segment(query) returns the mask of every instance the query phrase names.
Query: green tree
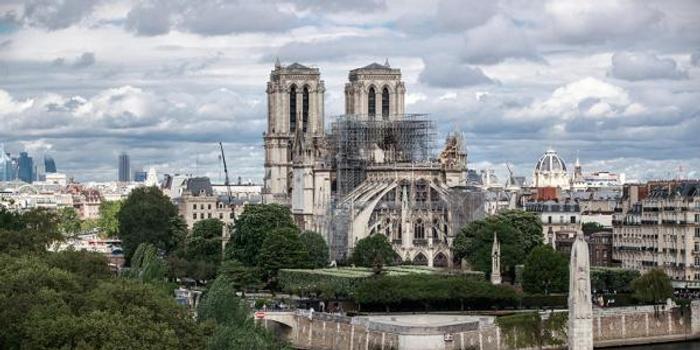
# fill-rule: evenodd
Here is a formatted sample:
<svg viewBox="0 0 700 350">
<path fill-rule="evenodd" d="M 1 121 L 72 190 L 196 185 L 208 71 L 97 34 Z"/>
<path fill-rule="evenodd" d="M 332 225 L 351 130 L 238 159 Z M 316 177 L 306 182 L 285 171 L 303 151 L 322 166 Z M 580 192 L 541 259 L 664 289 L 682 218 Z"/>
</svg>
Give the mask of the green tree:
<svg viewBox="0 0 700 350">
<path fill-rule="evenodd" d="M 151 243 L 158 249 L 169 252 L 175 248 L 181 238 L 174 230 L 177 223 L 178 213 L 177 209 L 163 193 L 157 187 L 141 187 L 133 190 L 125 201 L 117 216 L 119 223 L 119 233 L 127 260 L 130 261 L 137 247 L 143 243 Z"/>
<path fill-rule="evenodd" d="M 153 245 L 149 243 L 142 243 L 137 248 L 132 258 L 130 268 L 124 273 L 125 277 L 138 280 L 144 282 L 158 283 L 165 280 L 167 270 L 164 262 L 158 255 L 157 248 Z"/>
<path fill-rule="evenodd" d="M 104 201 L 100 204 L 99 211 L 100 215 L 98 220 L 97 225 L 102 228 L 103 232 L 109 237 L 115 237 L 119 235 L 119 222 L 118 215 L 120 211 L 124 201 L 118 200 L 120 201 Z"/>
<path fill-rule="evenodd" d="M 258 266 L 263 277 L 268 282 L 274 286 L 278 270 L 282 268 L 307 268 L 311 265 L 308 253 L 300 241 L 298 231 L 294 228 L 280 228 L 272 231 L 268 234 L 260 249 L 258 260 Z"/>
<path fill-rule="evenodd" d="M 398 257 L 385 236 L 381 234 L 376 234 L 359 240 L 354 247 L 351 257 L 352 263 L 358 266 L 371 267 L 380 270 L 385 265 L 395 265 Z"/>
<path fill-rule="evenodd" d="M 593 233 L 603 231 L 604 227 L 600 224 L 596 222 L 587 222 L 582 224 L 582 230 L 585 235 L 589 235 Z"/>
<path fill-rule="evenodd" d="M 548 245 L 542 245 L 532 250 L 526 259 L 523 274 L 523 288 L 526 292 L 536 294 L 543 294 L 547 295 L 551 293 L 564 292 L 568 289 L 568 260 Z"/>
<path fill-rule="evenodd" d="M 543 228 L 539 217 L 533 213 L 520 210 L 507 210 L 497 214 L 497 219 L 500 221 L 505 222 L 516 228 L 521 233 L 523 244 L 523 250 L 524 256 L 527 256 L 534 248 L 543 244 Z"/>
<path fill-rule="evenodd" d="M 321 234 L 311 231 L 303 231 L 299 237 L 302 244 L 307 250 L 311 261 L 312 268 L 320 268 L 327 267 L 329 262 L 329 249 L 324 238 Z"/>
<path fill-rule="evenodd" d="M 661 269 L 656 268 L 649 271 L 639 277 L 632 282 L 632 288 L 634 292 L 634 297 L 638 300 L 650 304 L 657 304 L 665 302 L 665 300 L 673 296 L 673 288 L 670 279 L 666 273 Z"/>
<path fill-rule="evenodd" d="M 63 240 L 63 236 L 57 228 L 58 224 L 58 218 L 55 213 L 50 212 L 44 209 L 35 209 L 22 214 L 11 213 L 4 210 L 0 211 L 0 222 L 2 222 L 2 226 L 0 226 L 0 253 L 15 255 L 20 255 L 28 253 L 38 254 L 46 251 L 47 247 L 56 242 Z"/>
<path fill-rule="evenodd" d="M 504 271 L 513 272 L 516 265 L 522 263 L 525 257 L 524 240 L 523 234 L 512 224 L 497 217 L 490 217 L 483 220 L 478 220 L 469 224 L 462 229 L 453 242 L 453 249 L 454 255 L 458 258 L 466 258 L 472 269 L 485 272 L 487 274 L 491 274 L 491 254 L 493 243 L 494 232 L 496 232 L 500 243 L 501 253 L 501 265 L 504 269 Z"/>
<path fill-rule="evenodd" d="M 227 259 L 235 259 L 247 266 L 257 266 L 259 261 L 258 254 L 268 234 L 275 229 L 288 228 L 296 228 L 291 215 L 289 208 L 276 204 L 250 204 L 245 206 L 244 211 L 236 221 L 233 234 L 231 240 L 227 246 L 226 255 Z"/>
<path fill-rule="evenodd" d="M 200 320 L 214 323 L 216 327 L 214 333 L 208 340 L 207 349 L 213 350 L 282 349 L 287 349 L 286 345 L 275 339 L 273 335 L 255 324 L 249 315 L 249 311 L 241 299 L 236 296 L 232 285 L 235 283 L 226 276 L 220 275 L 212 284 L 199 305 L 198 312 Z"/>
<path fill-rule="evenodd" d="M 223 231 L 224 223 L 217 219 L 205 219 L 195 223 L 191 234 L 185 239 L 185 255 L 188 259 L 205 261 L 217 265 L 221 260 L 221 240 Z"/>
<path fill-rule="evenodd" d="M 81 284 L 87 288 L 93 286 L 99 281 L 109 278 L 111 275 L 107 260 L 103 254 L 93 252 L 79 251 L 73 249 L 69 249 L 64 251 L 48 254 L 45 259 L 45 262 L 48 266 L 71 272 Z"/>
<path fill-rule="evenodd" d="M 64 207 L 59 210 L 58 215 L 59 225 L 59 229 L 63 235 L 71 236 L 80 233 L 81 229 L 81 221 L 76 210 L 71 207 Z"/>
<path fill-rule="evenodd" d="M 223 262 L 219 270 L 219 275 L 227 278 L 230 282 L 232 288 L 236 291 L 240 291 L 244 295 L 247 290 L 255 290 L 263 287 L 258 268 L 246 266 L 236 260 L 229 260 Z"/>
</svg>

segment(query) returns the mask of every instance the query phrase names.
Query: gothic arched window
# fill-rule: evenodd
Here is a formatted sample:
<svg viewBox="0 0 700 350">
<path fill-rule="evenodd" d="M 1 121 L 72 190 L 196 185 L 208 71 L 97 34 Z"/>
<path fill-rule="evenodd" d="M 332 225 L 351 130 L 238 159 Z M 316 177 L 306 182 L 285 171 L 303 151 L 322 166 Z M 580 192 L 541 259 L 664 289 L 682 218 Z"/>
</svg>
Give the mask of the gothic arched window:
<svg viewBox="0 0 700 350">
<path fill-rule="evenodd" d="M 383 91 L 382 92 L 382 116 L 384 120 L 387 120 L 389 116 L 389 91 L 387 87 L 384 87 Z"/>
<path fill-rule="evenodd" d="M 309 116 L 309 90 L 307 86 L 305 86 L 303 90 L 302 107 L 302 118 L 303 132 L 307 132 L 307 127 Z"/>
<path fill-rule="evenodd" d="M 424 225 L 422 219 L 418 219 L 414 225 L 414 239 L 423 239 L 425 238 L 424 231 Z"/>
<path fill-rule="evenodd" d="M 290 87 L 289 98 L 289 105 L 290 127 L 290 131 L 294 132 L 296 129 L 296 109 L 297 103 L 296 88 L 295 84 Z"/>
<path fill-rule="evenodd" d="M 374 87 L 369 88 L 368 97 L 368 116 L 373 120 L 376 115 L 376 93 Z"/>
</svg>

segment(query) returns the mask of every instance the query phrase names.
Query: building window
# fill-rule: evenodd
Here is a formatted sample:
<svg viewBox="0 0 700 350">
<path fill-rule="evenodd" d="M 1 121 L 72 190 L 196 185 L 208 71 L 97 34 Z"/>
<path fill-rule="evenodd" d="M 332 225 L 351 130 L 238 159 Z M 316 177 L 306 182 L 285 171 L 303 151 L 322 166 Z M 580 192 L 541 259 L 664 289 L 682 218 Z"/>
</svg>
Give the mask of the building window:
<svg viewBox="0 0 700 350">
<path fill-rule="evenodd" d="M 309 91 L 308 87 L 305 86 L 303 90 L 302 99 L 302 131 L 305 132 L 307 131 L 307 128 L 309 116 Z"/>
<path fill-rule="evenodd" d="M 204 219 L 204 213 L 200 213 L 200 219 Z"/>
<path fill-rule="evenodd" d="M 196 220 L 197 218 L 197 213 L 193 213 L 193 219 Z"/>
<path fill-rule="evenodd" d="M 385 86 L 382 92 L 382 116 L 384 120 L 387 120 L 389 116 L 389 91 Z"/>
<path fill-rule="evenodd" d="M 296 130 L 296 109 L 297 105 L 296 86 L 292 85 L 290 89 L 289 98 L 289 104 L 290 126 L 290 131 L 293 131 L 292 132 Z"/>
<path fill-rule="evenodd" d="M 700 227 L 696 227 L 695 230 L 695 236 L 696 238 L 700 238 Z"/>
<path fill-rule="evenodd" d="M 371 118 L 369 119 L 373 119 L 376 115 L 376 92 L 373 86 L 369 89 L 368 96 L 368 114 Z"/>
<path fill-rule="evenodd" d="M 700 214 L 695 214 L 695 221 L 696 223 L 700 222 Z"/>
<path fill-rule="evenodd" d="M 212 216 L 211 213 L 207 213 L 207 218 L 210 219 L 211 219 Z"/>
<path fill-rule="evenodd" d="M 552 222 L 552 218 L 550 215 L 548 218 L 548 223 L 551 224 Z"/>
<path fill-rule="evenodd" d="M 200 209 L 203 210 L 204 210 L 204 204 L 200 204 Z"/>
<path fill-rule="evenodd" d="M 223 219 L 223 213 L 219 213 L 219 219 Z"/>
<path fill-rule="evenodd" d="M 424 233 L 424 225 L 422 219 L 418 219 L 415 224 L 414 227 L 414 238 L 417 239 L 423 239 L 425 238 Z"/>
<path fill-rule="evenodd" d="M 234 214 L 232 211 L 229 215 L 230 220 L 231 219 L 234 219 Z"/>
<path fill-rule="evenodd" d="M 208 204 L 208 210 L 211 210 L 211 204 Z"/>
<path fill-rule="evenodd" d="M 193 204 L 193 209 L 196 210 L 197 209 L 197 205 L 195 204 Z"/>
<path fill-rule="evenodd" d="M 576 222 L 576 218 L 575 216 L 571 216 L 570 219 L 570 223 L 575 224 Z"/>
</svg>

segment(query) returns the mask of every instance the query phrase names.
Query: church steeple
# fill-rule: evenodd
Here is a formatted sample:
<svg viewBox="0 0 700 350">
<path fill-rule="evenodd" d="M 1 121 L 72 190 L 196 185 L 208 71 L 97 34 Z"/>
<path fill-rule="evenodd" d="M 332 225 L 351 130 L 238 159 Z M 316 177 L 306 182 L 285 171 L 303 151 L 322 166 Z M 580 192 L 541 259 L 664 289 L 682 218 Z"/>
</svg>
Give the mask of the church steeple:
<svg viewBox="0 0 700 350">
<path fill-rule="evenodd" d="M 497 234 L 495 231 L 494 234 L 492 249 L 492 263 L 491 276 L 490 280 L 492 284 L 496 285 L 497 284 L 501 284 L 502 280 L 500 270 L 500 244 L 498 241 Z"/>
</svg>

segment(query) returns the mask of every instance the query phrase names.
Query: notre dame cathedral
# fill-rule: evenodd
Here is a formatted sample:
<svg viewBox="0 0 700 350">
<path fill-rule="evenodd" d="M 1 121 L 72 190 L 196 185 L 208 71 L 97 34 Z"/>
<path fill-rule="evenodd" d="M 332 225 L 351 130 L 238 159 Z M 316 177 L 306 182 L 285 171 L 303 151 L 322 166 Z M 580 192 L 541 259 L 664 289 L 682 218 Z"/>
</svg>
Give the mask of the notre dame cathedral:
<svg viewBox="0 0 700 350">
<path fill-rule="evenodd" d="M 424 115 L 405 114 L 405 88 L 399 69 L 377 63 L 351 70 L 345 88 L 345 114 L 334 118 L 330 125 L 326 125 L 324 113 L 324 84 L 319 70 L 296 63 L 284 66 L 277 62 L 267 84 L 268 110 L 267 130 L 264 134 L 265 166 L 263 201 L 289 206 L 300 229 L 317 231 L 325 236 L 336 260 L 346 258 L 358 240 L 373 234 L 385 235 L 402 260 L 418 265 L 445 267 L 454 265 L 450 248 L 454 237 L 465 223 L 483 216 L 483 195 L 467 187 L 467 158 L 463 137 L 455 133 L 448 136 L 443 150 L 437 156 L 433 154 L 435 134 L 434 123 Z"/>
</svg>

